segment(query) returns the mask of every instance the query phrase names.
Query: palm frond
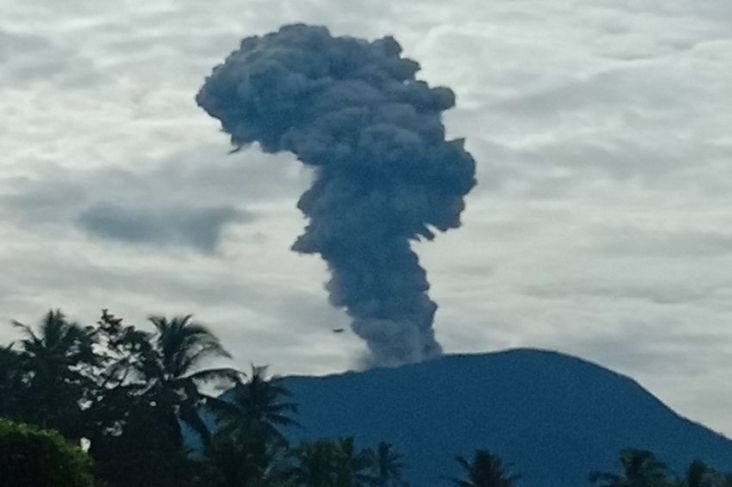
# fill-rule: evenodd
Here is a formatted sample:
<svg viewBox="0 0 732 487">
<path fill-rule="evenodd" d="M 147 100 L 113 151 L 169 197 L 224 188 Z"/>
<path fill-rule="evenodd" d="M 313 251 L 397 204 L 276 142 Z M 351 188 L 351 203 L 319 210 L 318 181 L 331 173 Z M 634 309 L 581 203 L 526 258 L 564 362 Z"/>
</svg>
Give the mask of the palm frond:
<svg viewBox="0 0 732 487">
<path fill-rule="evenodd" d="M 202 369 L 182 377 L 185 380 L 189 380 L 207 382 L 221 380 L 230 381 L 237 384 L 240 383 L 243 373 L 233 368 L 227 367 L 219 367 L 221 368 Z"/>
<path fill-rule="evenodd" d="M 22 341 L 29 340 L 33 342 L 40 342 L 40 340 L 31 327 L 20 322 L 15 320 L 11 321 L 13 327 L 20 328 L 28 339 Z"/>
</svg>

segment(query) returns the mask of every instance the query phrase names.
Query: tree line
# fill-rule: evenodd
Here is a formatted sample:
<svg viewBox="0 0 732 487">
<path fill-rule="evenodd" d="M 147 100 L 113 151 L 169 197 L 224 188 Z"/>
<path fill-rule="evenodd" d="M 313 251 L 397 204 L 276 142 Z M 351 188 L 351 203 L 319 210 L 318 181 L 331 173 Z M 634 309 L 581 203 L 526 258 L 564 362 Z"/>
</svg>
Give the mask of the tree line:
<svg viewBox="0 0 732 487">
<path fill-rule="evenodd" d="M 266 367 L 252 367 L 248 374 L 231 367 L 213 367 L 209 364 L 231 356 L 212 332 L 187 316 L 171 318 L 157 316 L 149 318 L 153 331 L 141 330 L 104 310 L 96 325 L 84 327 L 67 319 L 60 311 L 48 311 L 36 327 L 13 321 L 24 337 L 0 349 L 0 418 L 4 418 L 4 436 L 0 435 L 0 473 L 5 474 L 2 485 L 7 485 L 9 472 L 18 471 L 3 460 L 19 453 L 8 446 L 33 436 L 48 448 L 58 443 L 46 430 L 57 431 L 70 445 L 87 446 L 94 485 L 107 487 L 162 486 L 189 487 L 402 486 L 402 458 L 389 443 L 381 442 L 374 448 L 360 448 L 352 438 L 324 439 L 291 445 L 282 432 L 282 427 L 297 427 L 297 407 L 279 378 L 268 378 Z M 199 451 L 193 451 L 184 439 L 194 434 L 202 445 Z M 225 400 L 210 391 L 228 390 Z"/>
<path fill-rule="evenodd" d="M 282 428 L 297 428 L 297 407 L 280 378 L 268 376 L 266 367 L 252 367 L 248 374 L 231 367 L 211 367 L 212 363 L 231 356 L 208 328 L 192 320 L 190 315 L 171 318 L 151 316 L 152 331 L 140 330 L 105 310 L 94 326 L 82 326 L 67 319 L 60 310 L 47 312 L 36 327 L 13 321 L 23 337 L 0 348 L 0 477 L 3 486 L 76 487 L 405 487 L 402 456 L 385 440 L 372 448 L 361 448 L 352 437 L 290 443 Z M 594 472 L 588 480 L 603 487 L 732 487 L 732 476 L 720 474 L 698 461 L 691 465 L 684 479 L 673 479 L 664 465 L 650 452 L 639 450 L 624 450 L 620 456 L 620 473 Z M 508 487 L 519 485 L 520 477 L 494 453 L 477 449 L 471 459 L 456 457 L 464 476 L 444 479 L 459 487 Z M 194 450 L 185 442 L 186 435 L 196 435 L 201 447 Z M 223 396 L 214 393 L 226 389 Z"/>
</svg>

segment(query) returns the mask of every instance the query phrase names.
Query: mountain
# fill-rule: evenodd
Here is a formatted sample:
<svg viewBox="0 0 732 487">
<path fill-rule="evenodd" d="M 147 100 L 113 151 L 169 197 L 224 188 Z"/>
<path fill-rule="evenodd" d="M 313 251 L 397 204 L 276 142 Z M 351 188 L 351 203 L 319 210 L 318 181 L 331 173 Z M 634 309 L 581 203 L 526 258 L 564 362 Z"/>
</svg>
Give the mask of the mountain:
<svg viewBox="0 0 732 487">
<path fill-rule="evenodd" d="M 485 448 L 499 455 L 522 477 L 519 486 L 576 487 L 589 485 L 588 474 L 594 469 L 616 471 L 619 450 L 628 447 L 651 449 L 677 473 L 682 473 L 692 460 L 700 459 L 723 471 L 732 471 L 732 441 L 678 415 L 631 379 L 581 359 L 554 352 L 528 349 L 517 349 L 503 352 L 472 355 L 449 355 L 423 363 L 319 377 L 290 377 L 284 380 L 301 408 L 298 418 L 304 429 L 286 432 L 292 440 L 353 436 L 360 447 L 373 446 L 382 439 L 392 443 L 405 457 L 407 479 L 416 487 L 448 485 L 446 478 L 461 474 L 454 458 L 458 454 L 469 458 L 476 448 Z"/>
</svg>

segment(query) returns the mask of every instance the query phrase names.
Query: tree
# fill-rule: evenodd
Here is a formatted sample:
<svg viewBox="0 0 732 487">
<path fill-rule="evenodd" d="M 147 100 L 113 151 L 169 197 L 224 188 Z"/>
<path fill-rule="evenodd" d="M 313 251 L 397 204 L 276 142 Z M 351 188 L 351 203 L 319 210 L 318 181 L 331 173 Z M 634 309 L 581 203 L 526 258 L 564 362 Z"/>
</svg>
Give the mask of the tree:
<svg viewBox="0 0 732 487">
<path fill-rule="evenodd" d="M 660 487 L 668 484 L 668 473 L 666 465 L 657 459 L 653 453 L 647 450 L 631 449 L 626 449 L 621 451 L 620 457 L 621 473 L 617 474 L 606 472 L 592 472 L 589 478 L 592 483 L 600 483 L 601 487 Z"/>
<path fill-rule="evenodd" d="M 338 479 L 337 469 L 338 461 L 338 454 L 337 446 L 334 442 L 327 440 L 319 440 L 312 442 L 303 442 L 296 448 L 295 453 L 297 461 L 297 465 L 292 469 L 291 474 L 297 486 L 310 487 L 338 487 L 337 481 Z"/>
<path fill-rule="evenodd" d="M 376 479 L 374 472 L 374 453 L 370 450 L 357 450 L 353 437 L 336 440 L 320 440 L 313 442 L 302 442 L 295 451 L 297 464 L 291 473 L 296 485 L 306 487 L 360 487 L 374 484 Z"/>
<path fill-rule="evenodd" d="M 82 406 L 86 392 L 89 388 L 89 380 L 81 371 L 85 365 L 94 363 L 96 359 L 89 334 L 89 330 L 67 320 L 59 310 L 51 310 L 43 317 L 37 333 L 30 327 L 16 321 L 12 324 L 22 330 L 25 336 L 20 342 L 20 350 L 18 356 L 18 364 L 26 382 L 23 395 L 19 400 L 20 416 L 24 421 L 39 425 L 44 428 L 51 427 L 57 429 L 69 438 L 79 438 Z"/>
<path fill-rule="evenodd" d="M 700 461 L 693 461 L 687 470 L 686 476 L 683 483 L 684 487 L 709 487 L 709 478 L 713 473 L 705 464 Z"/>
<path fill-rule="evenodd" d="M 99 356 L 95 401 L 89 411 L 93 433 L 91 452 L 96 462 L 98 475 L 112 486 L 136 487 L 149 485 L 150 479 L 155 479 L 155 486 L 176 486 L 189 485 L 194 478 L 195 467 L 183 445 L 181 421 L 186 422 L 207 442 L 209 437 L 208 429 L 199 415 L 199 410 L 207 396 L 198 389 L 202 383 L 211 380 L 237 381 L 240 373 L 230 368 L 205 368 L 205 360 L 229 356 L 218 340 L 208 329 L 191 321 L 190 316 L 168 319 L 161 317 L 150 318 L 156 330 L 155 334 L 146 333 L 126 325 L 105 310 L 94 334 Z"/>
<path fill-rule="evenodd" d="M 206 441 L 209 435 L 208 429 L 199 415 L 199 410 L 208 396 L 202 393 L 198 387 L 203 383 L 211 381 L 238 382 L 241 373 L 230 367 L 202 368 L 203 361 L 214 358 L 229 358 L 230 354 L 222 347 L 218 338 L 205 327 L 197 323 L 191 321 L 191 314 L 169 320 L 165 317 L 155 316 L 149 319 L 157 330 L 151 352 L 143 358 L 142 373 L 150 386 L 144 395 L 150 400 L 150 405 L 169 417 L 168 422 L 172 425 L 179 419 L 187 423 Z M 180 428 L 173 427 L 176 431 L 178 437 L 182 443 Z"/>
<path fill-rule="evenodd" d="M 287 462 L 289 453 L 288 449 L 279 443 L 272 443 L 265 440 L 260 431 L 248 431 L 245 427 L 241 427 L 229 432 L 219 431 L 215 433 L 206 447 L 203 461 L 209 485 L 213 485 L 225 487 L 237 487 L 242 486 L 257 487 L 280 486 L 285 484 L 290 474 Z"/>
<path fill-rule="evenodd" d="M 338 487 L 361 487 L 373 483 L 375 479 L 373 472 L 374 462 L 374 452 L 368 449 L 362 451 L 358 451 L 355 445 L 355 441 L 353 437 L 340 438 L 336 443 L 336 453 L 335 457 L 336 461 L 337 483 Z"/>
<path fill-rule="evenodd" d="M 373 461 L 375 472 L 374 484 L 378 487 L 401 487 L 406 485 L 401 476 L 403 464 L 401 455 L 395 452 L 391 444 L 382 441 L 378 444 Z"/>
<path fill-rule="evenodd" d="M 24 375 L 21 370 L 20 355 L 12 349 L 12 344 L 5 347 L 0 347 L 0 417 L 17 417 L 20 398 L 23 394 L 24 382 Z"/>
<path fill-rule="evenodd" d="M 472 463 L 460 456 L 456 457 L 456 460 L 464 470 L 467 480 L 455 479 L 451 479 L 454 485 L 462 487 L 513 487 L 520 476 L 508 473 L 500 458 L 486 450 L 479 449 L 475 451 Z"/>
<path fill-rule="evenodd" d="M 86 411 L 86 435 L 93 440 L 109 435 L 120 435 L 124 430 L 131 413 L 144 403 L 143 395 L 149 387 L 149 382 L 143 371 L 145 361 L 154 354 L 151 335 L 130 325 L 124 325 L 122 319 L 115 316 L 104 309 L 96 327 L 90 334 L 94 343 L 97 360 L 84 371 L 87 376 L 93 378 L 94 384 L 89 394 L 90 402 Z"/>
<path fill-rule="evenodd" d="M 224 479 L 227 485 L 242 485 L 263 486 L 282 481 L 285 476 L 284 460 L 287 455 L 288 443 L 278 428 L 285 426 L 296 426 L 297 422 L 290 416 L 297 411 L 297 405 L 282 398 L 289 396 L 289 392 L 278 378 L 267 378 L 266 366 L 252 366 L 251 375 L 246 382 L 238 383 L 221 398 L 206 397 L 206 405 L 217 417 L 217 432 L 206 451 L 208 465 Z"/>
<path fill-rule="evenodd" d="M 0 420 L 0 477 L 3 487 L 92 487 L 91 462 L 88 456 L 82 451 L 66 442 L 60 434 L 54 431 L 43 430 L 35 426 Z"/>
<path fill-rule="evenodd" d="M 225 398 L 206 398 L 206 405 L 218 416 L 220 429 L 224 432 L 231 432 L 242 427 L 252 434 L 262 434 L 265 440 L 286 443 L 284 436 L 277 428 L 300 425 L 290 415 L 297 413 L 297 406 L 294 402 L 283 400 L 291 395 L 279 378 L 267 378 L 267 366 L 252 366 L 250 378 L 245 382 L 238 384 L 226 394 Z"/>
<path fill-rule="evenodd" d="M 732 486 L 732 476 L 722 474 L 698 460 L 690 464 L 683 481 L 679 483 L 682 487 L 728 487 Z"/>
</svg>

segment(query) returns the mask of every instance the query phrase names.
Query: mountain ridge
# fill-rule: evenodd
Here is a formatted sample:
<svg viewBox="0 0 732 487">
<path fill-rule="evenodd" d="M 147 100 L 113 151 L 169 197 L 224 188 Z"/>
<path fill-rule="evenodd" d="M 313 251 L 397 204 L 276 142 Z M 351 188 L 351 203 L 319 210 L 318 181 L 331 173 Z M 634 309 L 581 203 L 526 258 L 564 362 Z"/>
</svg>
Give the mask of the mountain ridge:
<svg viewBox="0 0 732 487">
<path fill-rule="evenodd" d="M 490 353 L 445 355 L 429 361 L 392 368 L 384 367 L 320 376 L 289 376 L 282 379 L 300 406 L 298 420 L 304 428 L 288 430 L 287 435 L 294 441 L 327 437 L 354 436 L 359 446 L 372 446 L 383 438 L 404 454 L 407 465 L 406 478 L 418 487 L 446 484 L 442 479 L 461 473 L 453 458 L 457 455 L 470 456 L 475 448 L 486 448 L 499 455 L 523 477 L 520 485 L 540 485 L 544 487 L 571 487 L 588 485 L 587 477 L 591 470 L 615 470 L 619 449 L 630 447 L 652 450 L 679 475 L 694 459 L 700 459 L 721 470 L 732 471 L 732 442 L 722 435 L 679 415 L 630 377 L 581 358 L 550 350 L 519 348 Z"/>
</svg>

